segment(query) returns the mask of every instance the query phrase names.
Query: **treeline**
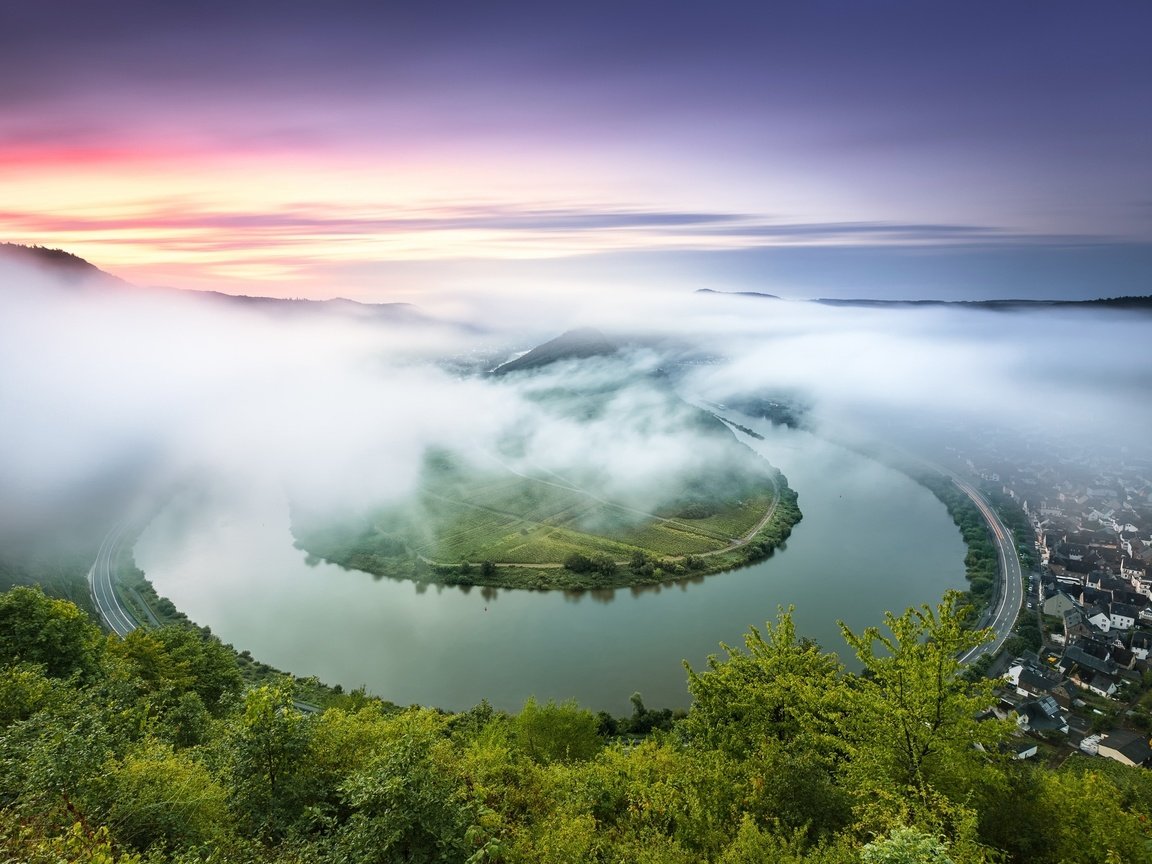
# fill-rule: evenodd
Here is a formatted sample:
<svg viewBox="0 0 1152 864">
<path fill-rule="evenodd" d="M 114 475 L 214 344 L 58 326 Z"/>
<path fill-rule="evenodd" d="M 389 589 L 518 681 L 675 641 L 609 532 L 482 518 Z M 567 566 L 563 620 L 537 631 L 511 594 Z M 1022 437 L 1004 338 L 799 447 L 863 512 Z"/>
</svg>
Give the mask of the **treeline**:
<svg viewBox="0 0 1152 864">
<path fill-rule="evenodd" d="M 50 595 L 70 600 L 90 614 L 95 614 L 86 574 L 92 558 L 77 553 L 65 552 L 52 552 L 37 548 L 16 550 L 9 547 L 0 552 L 0 593 L 20 585 L 39 584 Z M 2 538 L 0 542 L 7 543 L 7 538 Z"/>
<path fill-rule="evenodd" d="M 1152 862 L 1152 774 L 1101 761 L 1071 760 L 1059 770 L 1014 761 L 1005 754 L 1013 723 L 984 718 L 992 684 L 962 680 L 955 656 L 989 635 L 966 630 L 954 593 L 939 606 L 886 616 L 883 628 L 842 632 L 864 672 L 847 674 L 835 656 L 796 635 L 789 612 L 688 676 L 693 705 L 685 715 L 649 711 L 635 695 L 632 718 L 612 723 L 574 704 L 530 701 L 515 715 L 482 705 L 456 715 L 425 708 L 399 709 L 357 692 L 341 697 L 320 714 L 301 712 L 286 681 L 244 689 L 232 655 L 212 637 L 186 629 L 164 628 L 106 637 L 79 608 L 25 587 L 0 595 L 0 860 L 35 863 L 142 864 L 337 862 L 556 862 L 867 864 L 878 862 Z"/>
<path fill-rule="evenodd" d="M 1021 505 L 1012 497 L 1004 492 L 1002 488 L 986 488 L 981 490 L 1012 534 L 1020 561 L 1026 571 L 1036 567 L 1037 559 L 1035 544 L 1035 531 Z"/>
<path fill-rule="evenodd" d="M 949 514 L 960 530 L 967 549 L 965 560 L 966 576 L 969 583 L 968 593 L 975 607 L 983 608 L 994 603 L 999 564 L 997 551 L 992 536 L 982 513 L 969 497 L 947 477 L 937 474 L 917 476 L 917 481 L 930 490 L 946 507 Z"/>
<path fill-rule="evenodd" d="M 798 503 L 798 495 L 783 481 L 781 485 L 775 511 L 771 520 L 743 549 L 743 564 L 752 564 L 770 557 L 789 537 L 793 528 L 803 518 Z"/>
</svg>

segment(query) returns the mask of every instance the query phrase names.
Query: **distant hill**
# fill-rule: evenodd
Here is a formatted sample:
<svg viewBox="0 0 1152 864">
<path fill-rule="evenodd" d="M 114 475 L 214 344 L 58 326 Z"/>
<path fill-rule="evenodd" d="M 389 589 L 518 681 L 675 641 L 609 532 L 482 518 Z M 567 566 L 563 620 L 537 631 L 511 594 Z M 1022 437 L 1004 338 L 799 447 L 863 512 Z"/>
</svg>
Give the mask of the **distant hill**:
<svg viewBox="0 0 1152 864">
<path fill-rule="evenodd" d="M 561 360 L 586 358 L 596 356 L 608 356 L 617 352 L 619 346 L 613 343 L 601 332 L 593 328 L 581 328 L 568 331 L 555 338 L 536 347 L 521 356 L 498 367 L 492 374 L 499 375 L 539 368 Z"/>
<path fill-rule="evenodd" d="M 131 287 L 129 283 L 99 268 L 82 258 L 66 251 L 38 246 L 27 246 L 9 243 L 0 243 L 0 260 L 7 260 L 24 266 L 36 268 L 52 274 L 65 284 L 73 286 L 100 286 L 122 288 Z"/>
<path fill-rule="evenodd" d="M 325 300 L 293 299 L 225 294 L 221 292 L 185 290 L 170 288 L 141 288 L 104 271 L 82 258 L 60 249 L 4 243 L 0 247 L 0 260 L 9 260 L 25 266 L 35 267 L 56 277 L 66 285 L 79 287 L 129 289 L 157 294 L 170 294 L 175 297 L 257 310 L 278 315 L 297 315 L 328 314 L 351 318 L 385 320 L 391 322 L 412 322 L 431 321 L 415 305 L 407 303 L 363 303 L 341 298 Z"/>
<path fill-rule="evenodd" d="M 962 300 L 938 300 L 934 299 L 898 300 L 860 298 L 822 298 L 787 302 L 808 302 L 837 307 L 886 308 L 899 308 L 946 307 L 980 309 L 996 311 L 1018 311 L 1048 308 L 1095 308 L 1122 309 L 1152 312 L 1152 296 L 1126 296 L 1122 297 L 1081 300 L 1049 300 L 1003 299 L 966 301 Z M 694 293 L 701 294 L 781 300 L 777 295 L 750 291 L 726 292 L 709 289 L 697 289 Z"/>
<path fill-rule="evenodd" d="M 713 289 L 704 288 L 694 291 L 698 294 L 709 294 L 727 296 L 752 297 L 779 300 L 779 296 L 762 292 L 744 291 L 731 292 L 717 291 Z"/>
<path fill-rule="evenodd" d="M 289 316 L 323 314 L 337 315 L 348 318 L 387 320 L 391 322 L 406 321 L 418 322 L 431 320 L 415 305 L 408 303 L 363 303 L 343 298 L 321 300 L 276 298 L 259 296 L 233 295 L 211 291 L 186 291 L 180 293 L 204 298 L 221 304 L 257 310 L 277 315 Z"/>
<path fill-rule="evenodd" d="M 1022 311 L 1049 308 L 1104 308 L 1152 311 L 1152 296 L 1135 296 L 1129 297 L 1106 298 L 1083 300 L 1047 300 L 1005 299 L 970 301 L 921 300 L 889 300 L 821 298 L 811 301 L 822 305 L 852 307 L 944 307 L 982 309 L 996 311 Z"/>
</svg>

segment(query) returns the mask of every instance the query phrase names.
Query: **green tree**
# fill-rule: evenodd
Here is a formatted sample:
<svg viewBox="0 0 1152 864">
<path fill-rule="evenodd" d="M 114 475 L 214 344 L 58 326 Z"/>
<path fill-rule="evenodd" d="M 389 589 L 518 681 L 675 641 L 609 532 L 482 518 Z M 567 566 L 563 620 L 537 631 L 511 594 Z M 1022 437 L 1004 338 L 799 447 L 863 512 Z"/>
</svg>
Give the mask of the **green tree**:
<svg viewBox="0 0 1152 864">
<path fill-rule="evenodd" d="M 782 609 L 763 634 L 754 627 L 745 638 L 744 653 L 724 645 L 728 658 L 709 657 L 709 669 L 700 673 L 688 668 L 692 707 L 678 729 L 687 742 L 696 747 L 717 749 L 734 759 L 733 782 L 744 782 L 745 810 L 761 818 L 774 820 L 789 828 L 807 828 L 813 838 L 831 835 L 850 822 L 850 801 L 839 776 L 847 749 L 840 733 L 847 704 L 847 684 L 838 660 L 811 641 L 796 637 L 791 611 Z"/>
<path fill-rule="evenodd" d="M 903 827 L 892 830 L 889 835 L 866 844 L 861 851 L 861 861 L 865 864 L 953 864 L 953 859 L 949 857 L 947 845 L 940 838 L 914 828 Z"/>
<path fill-rule="evenodd" d="M 9 666 L 0 667 L 0 730 L 14 722 L 26 719 L 45 705 L 53 691 L 54 685 L 53 681 L 44 675 L 44 666 L 25 662 Z"/>
<path fill-rule="evenodd" d="M 1003 721 L 978 719 L 993 702 L 991 681 L 970 682 L 963 677 L 959 656 L 991 638 L 990 630 L 970 631 L 963 626 L 966 612 L 959 604 L 959 592 L 949 592 L 936 609 L 926 606 L 905 611 L 902 615 L 885 614 L 886 635 L 874 626 L 857 635 L 841 622 L 841 632 L 863 666 L 863 674 L 854 679 L 843 732 L 851 751 L 854 778 L 868 805 L 890 803 L 910 793 L 925 812 L 948 808 L 940 796 L 955 791 L 958 797 L 964 794 L 1010 729 Z"/>
<path fill-rule="evenodd" d="M 71 807 L 81 813 L 86 811 L 94 782 L 109 759 L 130 743 L 110 728 L 107 708 L 88 694 L 77 689 L 63 688 L 53 694 L 47 705 L 26 719 L 12 724 L 0 736 L 0 806 L 11 806 L 22 812 L 41 814 L 59 813 Z"/>
<path fill-rule="evenodd" d="M 202 701 L 196 692 L 189 692 L 184 694 L 166 711 L 154 730 L 155 734 L 178 747 L 190 747 L 205 743 L 211 729 L 212 718 L 204 706 Z"/>
<path fill-rule="evenodd" d="M 1046 846 L 1039 860 L 1058 861 L 1062 864 L 1089 864 L 1093 862 L 1148 864 L 1152 861 L 1152 826 L 1149 821 L 1148 800 L 1133 801 L 1101 770 L 1064 770 L 1046 771 L 1036 776 L 1039 787 L 1039 804 L 1048 818 L 1044 839 Z"/>
<path fill-rule="evenodd" d="M 72 602 L 47 597 L 40 589 L 20 586 L 0 594 L 0 663 L 28 662 L 42 665 L 50 677 L 63 678 L 76 674 L 86 675 L 94 672 L 103 642 L 99 628 Z"/>
<path fill-rule="evenodd" d="M 592 712 L 578 707 L 574 701 L 558 704 L 550 700 L 542 706 L 531 696 L 513 722 L 515 740 L 524 752 L 539 762 L 582 760 L 590 758 L 602 747 L 602 741 L 598 733 L 598 719 Z"/>
<path fill-rule="evenodd" d="M 255 688 L 246 695 L 243 712 L 232 721 L 227 743 L 230 766 L 229 779 L 234 807 L 246 831 L 267 836 L 281 836 L 301 813 L 306 801 L 306 791 L 302 782 L 312 731 L 310 720 L 295 708 L 291 683 L 286 679 L 273 684 Z"/>
<path fill-rule="evenodd" d="M 163 698 L 173 697 L 191 688 L 193 677 L 188 663 L 178 659 L 171 654 L 164 642 L 159 639 L 155 631 L 138 627 L 122 638 L 114 636 L 109 637 L 107 651 L 110 659 L 122 661 L 125 667 L 124 674 L 133 678 L 143 693 L 159 695 Z"/>
<path fill-rule="evenodd" d="M 152 739 L 145 739 L 121 759 L 106 765 L 101 783 L 103 821 L 110 827 L 116 838 L 140 850 L 158 845 L 168 849 L 184 845 L 197 845 L 221 838 L 229 821 L 226 805 L 227 791 L 216 782 L 205 768 L 184 751 L 174 751 L 168 744 Z"/>
<path fill-rule="evenodd" d="M 716 748 L 740 759 L 756 752 L 766 740 L 812 744 L 830 752 L 838 749 L 838 725 L 843 699 L 840 662 L 812 641 L 797 639 L 790 608 L 780 610 L 775 624 L 768 623 L 764 635 L 755 627 L 745 636 L 745 652 L 721 644 L 728 656 L 722 660 L 714 655 L 708 658 L 708 669 L 699 673 L 686 664 L 693 704 L 680 730 L 691 741 Z"/>
<path fill-rule="evenodd" d="M 169 655 L 191 675 L 190 689 L 196 693 L 210 713 L 219 716 L 230 703 L 239 696 L 243 682 L 234 653 L 214 636 L 188 627 L 166 626 L 152 631 L 153 635 L 163 644 Z"/>
<path fill-rule="evenodd" d="M 469 853 L 468 830 L 473 821 L 472 813 L 455 780 L 452 749 L 446 734 L 446 719 L 430 711 L 411 711 L 389 721 L 393 733 L 366 765 L 354 773 L 341 787 L 344 805 L 352 814 L 339 831 L 337 841 L 340 859 L 368 864 L 402 862 L 421 864 L 464 862 Z"/>
<path fill-rule="evenodd" d="M 394 715 L 387 713 L 379 702 L 370 701 L 353 710 L 329 709 L 313 720 L 308 753 L 300 770 L 307 774 L 300 777 L 301 786 L 308 789 L 309 807 L 314 813 L 338 814 L 341 810 L 341 787 L 352 775 L 361 770 L 391 741 L 401 734 Z"/>
</svg>

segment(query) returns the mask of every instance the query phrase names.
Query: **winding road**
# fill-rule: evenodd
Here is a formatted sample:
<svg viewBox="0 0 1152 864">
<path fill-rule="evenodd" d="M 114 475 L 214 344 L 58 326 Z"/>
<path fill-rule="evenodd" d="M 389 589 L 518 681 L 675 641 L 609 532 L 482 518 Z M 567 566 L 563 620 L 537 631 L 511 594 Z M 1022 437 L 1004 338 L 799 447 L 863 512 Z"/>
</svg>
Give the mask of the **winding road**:
<svg viewBox="0 0 1152 864">
<path fill-rule="evenodd" d="M 131 520 L 124 520 L 114 525 L 104 537 L 98 550 L 96 558 L 88 574 L 91 594 L 97 610 L 106 626 L 120 636 L 125 636 L 140 625 L 135 618 L 122 604 L 114 589 L 114 582 L 120 550 L 131 524 Z"/>
<path fill-rule="evenodd" d="M 973 502 L 981 512 L 990 530 L 997 549 L 1000 577 L 998 585 L 998 598 L 990 618 L 983 623 L 992 628 L 995 635 L 993 640 L 971 649 L 959 658 L 962 663 L 971 663 L 984 655 L 997 653 L 1010 635 L 1020 611 L 1024 597 L 1022 573 L 1013 535 L 984 497 L 972 486 L 950 472 L 946 472 L 952 480 Z"/>
</svg>

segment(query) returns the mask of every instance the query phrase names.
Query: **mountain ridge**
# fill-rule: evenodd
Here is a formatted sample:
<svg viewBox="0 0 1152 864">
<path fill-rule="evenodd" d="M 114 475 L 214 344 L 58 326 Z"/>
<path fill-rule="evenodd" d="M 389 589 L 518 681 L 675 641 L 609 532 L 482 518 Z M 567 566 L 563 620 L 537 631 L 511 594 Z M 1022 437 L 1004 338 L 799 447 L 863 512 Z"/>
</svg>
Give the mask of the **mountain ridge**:
<svg viewBox="0 0 1152 864">
<path fill-rule="evenodd" d="M 281 298 L 256 295 L 234 295 L 218 291 L 157 287 L 143 287 L 127 281 L 100 268 L 83 258 L 65 250 L 35 245 L 31 246 L 11 243 L 0 243 L 0 258 L 47 271 L 59 276 L 70 287 L 111 288 L 160 293 L 249 308 L 255 308 L 277 314 L 306 314 L 316 311 L 348 317 L 397 319 L 416 321 L 426 320 L 426 316 L 417 305 L 404 302 L 367 303 L 340 297 L 321 300 L 305 298 Z"/>
<path fill-rule="evenodd" d="M 1012 298 L 976 300 L 906 299 L 844 298 L 804 298 L 793 300 L 762 292 L 744 291 L 720 291 L 705 288 L 695 290 L 696 294 L 778 300 L 782 302 L 802 302 L 837 307 L 871 308 L 924 307 L 947 307 L 1009 311 L 1020 309 L 1090 307 L 1130 309 L 1152 311 L 1152 295 L 1130 295 L 1106 298 L 1078 299 L 1034 299 Z"/>
<path fill-rule="evenodd" d="M 555 362 L 568 359 L 583 359 L 595 356 L 609 356 L 619 351 L 619 346 L 612 342 L 599 330 L 589 327 L 569 330 L 554 338 L 536 346 L 524 354 L 506 362 L 492 370 L 491 375 L 501 376 L 509 373 L 541 368 Z"/>
</svg>

